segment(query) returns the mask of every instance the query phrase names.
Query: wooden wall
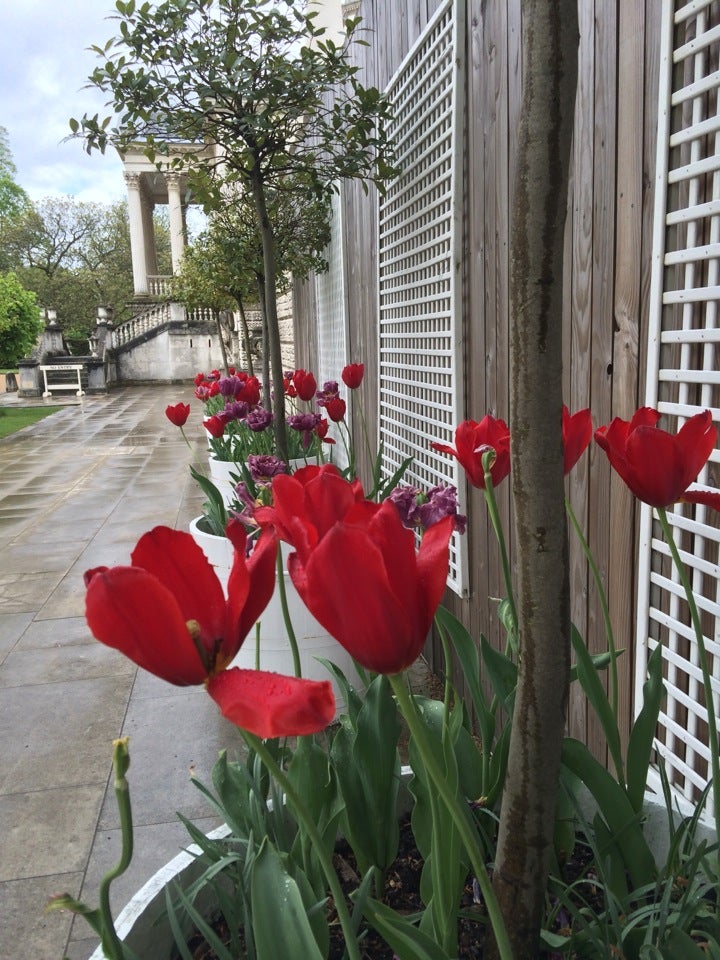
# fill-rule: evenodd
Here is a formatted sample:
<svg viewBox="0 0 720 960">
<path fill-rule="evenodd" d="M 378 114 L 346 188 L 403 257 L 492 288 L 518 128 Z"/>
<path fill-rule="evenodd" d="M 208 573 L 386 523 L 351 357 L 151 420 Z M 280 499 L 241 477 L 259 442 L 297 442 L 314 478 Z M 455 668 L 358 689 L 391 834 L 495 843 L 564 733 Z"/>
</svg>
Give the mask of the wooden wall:
<svg viewBox="0 0 720 960">
<path fill-rule="evenodd" d="M 657 0 L 579 0 L 580 60 L 572 177 L 566 234 L 565 285 L 565 400 L 572 411 L 590 405 L 595 425 L 609 422 L 614 415 L 626 418 L 642 403 L 650 264 L 659 48 Z M 466 98 L 464 203 L 465 237 L 463 312 L 466 397 L 465 417 L 479 420 L 487 413 L 509 419 L 509 231 L 517 121 L 521 91 L 521 0 L 466 0 Z M 631 719 L 635 589 L 634 566 L 636 517 L 632 499 L 611 474 L 604 455 L 594 445 L 569 478 L 569 498 L 593 550 L 608 597 L 618 645 L 626 650 L 621 662 L 620 702 L 627 729 Z M 365 410 L 372 421 L 377 406 L 376 253 L 376 196 L 355 184 L 344 185 L 346 267 L 350 337 L 349 358 L 366 362 Z M 384 87 L 438 6 L 437 0 L 361 0 L 360 10 L 369 46 L 360 48 L 364 83 Z M 471 490 L 469 535 L 472 593 L 467 601 L 448 593 L 447 602 L 474 632 L 501 641 L 494 598 L 504 595 L 498 554 L 481 494 Z M 571 534 L 572 617 L 593 651 L 606 648 L 601 607 L 582 554 Z M 297 290 L 298 358 L 311 366 L 315 350 L 311 288 Z M 605 749 L 600 730 L 580 696 L 571 697 L 569 731 L 584 740 L 602 757 Z M 497 491 L 506 526 L 510 530 L 510 484 L 506 482 Z"/>
</svg>

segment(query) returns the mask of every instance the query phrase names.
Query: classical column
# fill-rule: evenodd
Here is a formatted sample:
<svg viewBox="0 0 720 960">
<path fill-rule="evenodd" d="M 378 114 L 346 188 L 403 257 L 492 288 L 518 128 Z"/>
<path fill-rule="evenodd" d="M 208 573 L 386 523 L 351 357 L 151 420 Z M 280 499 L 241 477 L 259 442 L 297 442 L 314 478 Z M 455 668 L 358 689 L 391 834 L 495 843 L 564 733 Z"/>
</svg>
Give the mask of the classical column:
<svg viewBox="0 0 720 960">
<path fill-rule="evenodd" d="M 128 203 L 130 238 L 134 288 L 135 297 L 149 297 L 148 277 L 142 196 L 141 191 L 140 174 L 126 172 L 124 176 L 128 191 Z"/>
<path fill-rule="evenodd" d="M 158 275 L 156 242 L 153 216 L 154 204 L 146 195 L 144 191 L 141 194 L 141 201 L 143 220 L 145 259 L 148 275 Z"/>
<path fill-rule="evenodd" d="M 173 273 L 178 273 L 185 247 L 185 235 L 184 228 L 183 207 L 180 189 L 180 173 L 165 173 L 165 179 L 168 190 L 169 221 L 171 252 Z"/>
</svg>

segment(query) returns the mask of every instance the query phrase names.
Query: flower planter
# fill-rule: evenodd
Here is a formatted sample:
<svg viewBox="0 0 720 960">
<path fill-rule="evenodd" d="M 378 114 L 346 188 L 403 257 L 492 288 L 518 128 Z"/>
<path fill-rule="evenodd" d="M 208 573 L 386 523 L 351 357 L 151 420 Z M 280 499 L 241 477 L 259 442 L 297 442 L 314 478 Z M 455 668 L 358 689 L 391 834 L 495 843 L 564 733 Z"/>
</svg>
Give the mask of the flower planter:
<svg viewBox="0 0 720 960">
<path fill-rule="evenodd" d="M 331 679 L 336 701 L 337 714 L 344 712 L 345 702 L 338 684 L 318 658 L 330 660 L 338 666 L 353 685 L 359 686 L 360 679 L 352 657 L 343 648 L 311 615 L 300 598 L 286 570 L 284 582 L 289 612 L 298 643 L 302 675 L 305 679 L 320 680 Z M 260 620 L 259 665 L 261 669 L 288 675 L 294 674 L 292 654 L 283 616 L 279 590 L 277 586 L 274 593 Z M 199 516 L 190 525 L 190 532 L 205 554 L 226 590 L 233 557 L 233 549 L 229 539 L 206 533 L 199 528 Z M 231 665 L 247 669 L 256 668 L 256 648 L 255 631 L 253 628 Z M 281 544 L 285 561 L 290 549 L 285 544 Z"/>
<path fill-rule="evenodd" d="M 240 466 L 234 462 L 218 460 L 213 454 L 209 458 L 210 475 L 213 482 L 222 496 L 225 506 L 228 507 L 237 499 L 235 493 L 235 486 L 238 481 L 233 479 L 233 475 L 241 479 L 242 475 Z"/>
<path fill-rule="evenodd" d="M 198 877 L 202 870 L 196 857 L 202 851 L 194 844 L 174 858 L 149 879 L 132 898 L 116 918 L 115 925 L 119 939 L 135 953 L 139 960 L 165 960 L 170 954 L 175 942 L 165 910 L 165 889 L 171 884 L 185 891 Z M 398 815 L 402 814 L 411 809 L 411 798 L 407 785 L 413 772 L 409 766 L 403 766 L 401 770 L 402 781 L 398 798 Z M 194 902 L 201 915 L 210 918 L 217 905 L 209 885 Z M 207 835 L 213 839 L 227 837 L 231 831 L 226 824 Z M 91 956 L 89 960 L 106 960 L 100 945 Z"/>
</svg>

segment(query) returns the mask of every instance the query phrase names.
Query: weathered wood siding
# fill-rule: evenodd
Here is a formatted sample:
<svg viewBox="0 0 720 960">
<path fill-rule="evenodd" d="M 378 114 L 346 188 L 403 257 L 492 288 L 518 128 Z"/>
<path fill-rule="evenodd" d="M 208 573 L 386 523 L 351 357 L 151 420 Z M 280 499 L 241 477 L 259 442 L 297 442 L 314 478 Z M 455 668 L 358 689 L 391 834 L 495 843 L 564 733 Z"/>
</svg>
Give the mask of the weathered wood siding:
<svg viewBox="0 0 720 960">
<path fill-rule="evenodd" d="M 591 406 L 595 426 L 632 413 L 643 397 L 657 113 L 658 29 L 657 0 L 580 0 L 580 63 L 571 191 L 566 232 L 565 287 L 565 397 L 570 410 Z M 521 93 L 521 0 L 467 0 L 465 171 L 464 345 L 467 417 L 479 420 L 486 413 L 509 419 L 509 233 L 517 120 Z M 608 597 L 618 645 L 625 650 L 621 663 L 620 704 L 626 730 L 631 720 L 635 589 L 634 566 L 636 517 L 633 499 L 611 474 L 604 455 L 594 445 L 569 478 L 569 498 L 593 550 Z M 377 407 L 376 253 L 376 196 L 353 183 L 345 186 L 345 235 L 351 360 L 364 360 L 368 372 L 363 397 L 371 424 Z M 385 86 L 439 4 L 434 0 L 361 0 L 360 9 L 370 46 L 361 48 L 364 83 Z M 500 560 L 481 494 L 471 490 L 469 537 L 471 596 L 465 601 L 449 593 L 446 601 L 474 633 L 501 642 L 495 599 L 504 595 Z M 601 607 L 581 550 L 572 535 L 571 577 L 574 621 L 593 651 L 607 648 Z M 600 730 L 581 696 L 574 696 L 569 707 L 569 731 L 587 742 L 600 757 L 606 750 Z M 298 357 L 312 366 L 314 349 L 311 295 L 306 291 L 297 299 Z M 504 483 L 497 492 L 506 527 L 510 531 L 510 483 Z"/>
</svg>

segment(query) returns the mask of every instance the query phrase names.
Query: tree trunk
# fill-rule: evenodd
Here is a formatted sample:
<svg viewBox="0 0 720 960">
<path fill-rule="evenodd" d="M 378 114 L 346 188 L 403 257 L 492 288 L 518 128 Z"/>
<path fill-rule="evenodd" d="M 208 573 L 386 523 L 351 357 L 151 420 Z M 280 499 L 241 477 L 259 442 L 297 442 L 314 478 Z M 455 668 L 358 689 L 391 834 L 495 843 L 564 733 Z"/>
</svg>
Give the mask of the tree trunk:
<svg viewBox="0 0 720 960">
<path fill-rule="evenodd" d="M 268 333 L 267 314 L 265 306 L 265 285 L 264 278 L 257 277 L 259 300 L 261 311 L 262 333 L 262 356 L 261 360 L 262 368 L 263 398 L 266 409 L 272 412 L 272 395 L 270 371 L 270 363 L 268 343 Z"/>
<path fill-rule="evenodd" d="M 217 331 L 220 344 L 223 366 L 226 376 L 228 371 L 228 358 L 223 333 L 223 326 L 220 311 L 214 311 L 215 315 Z"/>
<path fill-rule="evenodd" d="M 251 341 L 250 336 L 248 323 L 242 298 L 238 295 L 235 298 L 240 316 L 240 323 L 241 327 L 247 372 L 250 376 L 254 376 Z"/>
<path fill-rule="evenodd" d="M 265 316 L 267 324 L 268 348 L 272 378 L 272 386 L 274 417 L 273 423 L 278 457 L 288 462 L 288 449 L 286 427 L 284 413 L 284 391 L 282 359 L 279 326 L 277 311 L 277 277 L 273 233 L 266 206 L 264 187 L 257 165 L 252 176 L 252 190 L 260 231 L 263 253 L 263 263 L 265 278 Z"/>
<path fill-rule="evenodd" d="M 523 4 L 523 88 L 511 231 L 510 301 L 512 481 L 517 557 L 517 605 L 519 625 L 519 673 L 493 883 L 517 960 L 536 957 L 553 837 L 561 748 L 564 734 L 570 660 L 570 627 L 561 420 L 562 398 L 562 290 L 563 242 L 577 75 L 578 18 L 576 0 L 527 0 Z"/>
</svg>

